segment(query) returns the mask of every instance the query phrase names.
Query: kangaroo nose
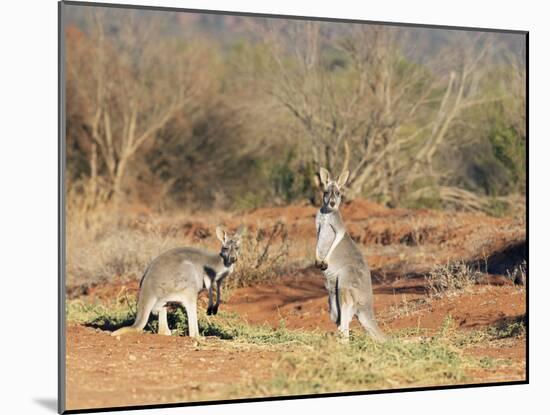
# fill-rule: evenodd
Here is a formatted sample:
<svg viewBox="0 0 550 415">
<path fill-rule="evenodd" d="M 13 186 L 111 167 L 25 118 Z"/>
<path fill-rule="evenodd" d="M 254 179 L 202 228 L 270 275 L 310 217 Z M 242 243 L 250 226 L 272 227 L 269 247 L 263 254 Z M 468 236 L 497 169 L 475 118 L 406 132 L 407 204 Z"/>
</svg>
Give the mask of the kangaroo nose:
<svg viewBox="0 0 550 415">
<path fill-rule="evenodd" d="M 330 204 L 331 207 L 334 207 L 335 206 L 335 202 L 333 201 L 331 201 Z"/>
</svg>

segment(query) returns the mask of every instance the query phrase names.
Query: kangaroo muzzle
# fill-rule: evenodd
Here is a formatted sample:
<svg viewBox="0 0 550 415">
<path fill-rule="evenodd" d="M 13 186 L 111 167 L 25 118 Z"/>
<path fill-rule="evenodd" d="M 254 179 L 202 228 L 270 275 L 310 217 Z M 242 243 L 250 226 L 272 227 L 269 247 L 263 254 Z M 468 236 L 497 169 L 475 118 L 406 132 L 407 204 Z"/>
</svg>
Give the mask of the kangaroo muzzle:
<svg viewBox="0 0 550 415">
<path fill-rule="evenodd" d="M 228 267 L 229 266 L 237 262 L 237 256 L 235 255 L 227 254 L 222 252 L 221 254 L 220 252 L 220 257 L 223 259 L 224 265 Z"/>
</svg>

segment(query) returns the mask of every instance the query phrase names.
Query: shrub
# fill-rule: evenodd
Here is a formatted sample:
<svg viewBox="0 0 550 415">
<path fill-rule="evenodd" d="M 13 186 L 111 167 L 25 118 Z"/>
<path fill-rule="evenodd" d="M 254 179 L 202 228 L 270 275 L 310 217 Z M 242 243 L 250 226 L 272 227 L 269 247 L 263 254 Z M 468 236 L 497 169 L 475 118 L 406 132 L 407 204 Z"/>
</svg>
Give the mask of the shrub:
<svg viewBox="0 0 550 415">
<path fill-rule="evenodd" d="M 288 261 L 289 247 L 288 234 L 285 223 L 277 222 L 267 231 L 259 229 L 251 233 L 246 231 L 243 237 L 237 268 L 228 280 L 229 287 L 240 287 L 254 284 L 259 282 L 272 280 L 282 271 L 284 266 Z"/>
<path fill-rule="evenodd" d="M 451 296 L 470 289 L 478 280 L 481 275 L 481 273 L 469 265 L 463 262 L 454 263 L 438 266 L 428 274 L 427 278 L 428 284 L 428 291 L 430 295 L 437 296 Z"/>
</svg>

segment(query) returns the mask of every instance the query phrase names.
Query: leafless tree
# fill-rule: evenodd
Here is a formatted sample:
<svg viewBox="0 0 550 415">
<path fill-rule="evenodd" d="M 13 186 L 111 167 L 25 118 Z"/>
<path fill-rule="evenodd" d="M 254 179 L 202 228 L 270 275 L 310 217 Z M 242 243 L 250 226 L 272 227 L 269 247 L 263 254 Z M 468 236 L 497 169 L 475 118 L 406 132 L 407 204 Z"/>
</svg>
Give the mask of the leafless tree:
<svg viewBox="0 0 550 415">
<path fill-rule="evenodd" d="M 456 42 L 444 50 L 433 60 L 446 65 L 432 66 L 432 71 L 405 56 L 406 49 L 413 43 L 407 41 L 408 32 L 399 28 L 370 25 L 354 25 L 345 33 L 332 33 L 323 23 L 309 22 L 270 22 L 262 26 L 264 37 L 272 52 L 272 62 L 268 68 L 270 75 L 269 92 L 299 120 L 306 134 L 314 163 L 336 170 L 343 165 L 350 165 L 349 194 L 351 198 L 365 192 L 388 203 L 396 203 L 401 190 L 412 185 L 418 177 L 433 176 L 437 180 L 438 173 L 433 168 L 434 156 L 448 136 L 449 129 L 464 109 L 498 98 L 481 96 L 478 86 L 482 76 L 491 44 L 490 36 L 456 36 Z M 326 44 L 335 44 L 334 59 L 326 54 Z"/>
<path fill-rule="evenodd" d="M 122 194 L 123 182 L 128 170 L 128 165 L 141 147 L 155 139 L 157 133 L 177 113 L 193 105 L 194 100 L 204 87 L 205 79 L 201 72 L 205 57 L 198 46 L 183 45 L 175 39 L 159 37 L 158 22 L 154 15 L 146 19 L 140 18 L 134 13 L 125 12 L 115 23 L 107 21 L 106 14 L 95 12 L 88 35 L 83 36 L 78 42 L 86 42 L 85 47 L 68 47 L 67 64 L 69 82 L 75 89 L 82 111 L 82 117 L 91 140 L 89 155 L 91 186 L 94 190 L 100 167 L 104 167 L 110 186 L 112 199 L 116 201 Z"/>
<path fill-rule="evenodd" d="M 429 129 L 418 148 L 413 152 L 414 158 L 403 166 L 400 184 L 401 188 L 412 188 L 415 181 L 422 181 L 435 184 L 436 188 L 430 186 L 418 188 L 410 195 L 418 197 L 435 192 L 443 203 L 471 210 L 483 210 L 489 202 L 481 196 L 462 188 L 445 185 L 441 181 L 454 173 L 443 166 L 434 167 L 434 157 L 443 147 L 447 149 L 465 144 L 464 137 L 458 137 L 455 143 L 449 132 L 454 123 L 460 120 L 460 116 L 468 109 L 500 101 L 505 97 L 501 94 L 482 90 L 483 79 L 488 76 L 494 42 L 491 36 L 486 34 L 472 34 L 467 32 L 455 35 L 452 42 L 435 57 L 435 71 L 439 74 L 437 87 L 443 92 L 439 98 L 437 108 L 426 125 Z"/>
<path fill-rule="evenodd" d="M 267 26 L 263 31 L 272 51 L 271 93 L 300 121 L 306 133 L 314 163 L 336 170 L 348 162 L 351 167 L 349 196 L 353 197 L 365 190 L 391 200 L 391 180 L 397 164 L 396 155 L 400 148 L 419 134 L 422 129 L 406 135 L 401 130 L 430 99 L 433 90 L 426 72 L 419 66 L 407 65 L 399 53 L 399 48 L 405 33 L 396 28 L 358 25 L 353 27 L 336 41 L 335 57 L 332 62 L 322 54 L 322 46 L 331 34 L 326 32 L 322 23 L 299 22 L 286 23 L 286 27 Z M 344 149 L 346 145 L 352 148 L 351 154 Z"/>
</svg>

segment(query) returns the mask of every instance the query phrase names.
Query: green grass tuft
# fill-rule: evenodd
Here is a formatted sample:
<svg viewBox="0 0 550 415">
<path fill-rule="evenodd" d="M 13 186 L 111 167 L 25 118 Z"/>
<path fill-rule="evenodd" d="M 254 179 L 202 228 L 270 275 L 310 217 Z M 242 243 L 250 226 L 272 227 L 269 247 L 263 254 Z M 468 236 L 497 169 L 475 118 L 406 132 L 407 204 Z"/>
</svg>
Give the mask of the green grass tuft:
<svg viewBox="0 0 550 415">
<path fill-rule="evenodd" d="M 217 347 L 250 347 L 265 348 L 277 352 L 273 365 L 273 377 L 269 380 L 253 380 L 234 386 L 234 394 L 243 396 L 311 394 L 344 391 L 353 391 L 467 383 L 470 370 L 494 369 L 510 363 L 500 359 L 468 357 L 464 352 L 470 346 L 510 336 L 521 336 L 525 329 L 524 320 L 511 321 L 480 331 L 459 331 L 450 315 L 431 338 L 422 330 L 402 330 L 391 334 L 391 338 L 383 343 L 378 343 L 362 331 L 353 332 L 348 344 L 332 333 L 316 331 L 288 330 L 282 320 L 279 327 L 249 325 L 234 313 L 221 312 L 215 316 L 207 316 L 203 310 L 199 310 L 199 329 L 202 336 L 215 336 L 222 340 Z M 67 303 L 67 314 L 70 321 L 106 330 L 112 330 L 132 323 L 135 315 L 135 300 L 106 304 L 91 304 L 76 300 Z M 174 335 L 187 335 L 187 320 L 185 312 L 180 306 L 169 312 L 169 323 Z M 145 330 L 157 332 L 157 319 L 152 317 Z"/>
<path fill-rule="evenodd" d="M 377 343 L 366 335 L 360 334 L 352 337 L 349 344 L 344 344 L 335 336 L 318 336 L 313 338 L 307 351 L 297 350 L 285 353 L 275 365 L 275 376 L 269 385 L 255 385 L 261 393 L 274 394 L 303 394 L 376 389 L 384 389 L 407 386 L 460 383 L 468 380 L 465 374 L 466 362 L 457 349 L 435 339 L 420 341 L 407 342 L 400 339 L 391 339 L 384 343 Z"/>
</svg>

